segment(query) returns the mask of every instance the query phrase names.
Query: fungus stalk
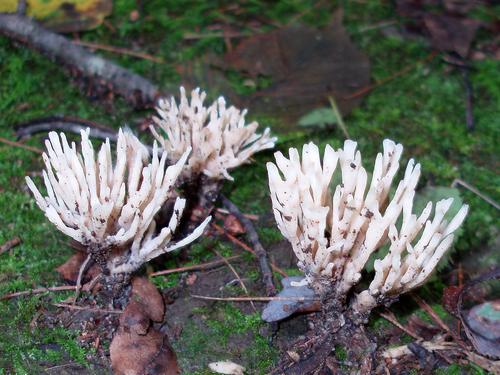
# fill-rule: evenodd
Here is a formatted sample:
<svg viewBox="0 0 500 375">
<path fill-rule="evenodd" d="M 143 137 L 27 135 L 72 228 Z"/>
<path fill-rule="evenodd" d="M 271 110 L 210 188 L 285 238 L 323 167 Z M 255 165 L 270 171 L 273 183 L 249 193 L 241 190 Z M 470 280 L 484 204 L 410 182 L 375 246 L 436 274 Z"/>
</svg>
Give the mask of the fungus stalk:
<svg viewBox="0 0 500 375">
<path fill-rule="evenodd" d="M 47 152 L 43 154 L 44 165 L 43 178 L 48 196 L 43 196 L 30 178 L 26 177 L 27 183 L 35 198 L 37 204 L 49 220 L 62 232 L 83 245 L 90 255 L 92 260 L 100 265 L 104 273 L 112 275 L 129 274 L 137 270 L 144 263 L 158 256 L 189 244 L 201 235 L 210 218 L 205 219 L 202 224 L 186 237 L 176 242 L 172 240 L 186 204 L 185 199 L 177 198 L 167 226 L 163 228 L 156 228 L 155 216 L 162 206 L 173 194 L 173 187 L 189 155 L 189 148 L 179 157 L 176 163 L 166 168 L 167 152 L 160 153 L 155 142 L 151 160 L 147 149 L 136 137 L 127 132 L 119 131 L 116 149 L 116 158 L 114 166 L 109 139 L 104 143 L 96 155 L 87 131 L 81 131 L 81 152 L 77 151 L 75 143 L 69 144 L 64 133 L 51 132 L 46 143 Z"/>
<path fill-rule="evenodd" d="M 288 158 L 278 151 L 275 155 L 276 163 L 267 163 L 273 212 L 279 229 L 284 237 L 290 242 L 298 260 L 298 266 L 306 276 L 304 280 L 322 299 L 323 320 L 319 325 L 329 333 L 336 330 L 324 322 L 332 322 L 332 318 L 351 320 L 353 326 L 360 326 L 374 307 L 391 302 L 401 295 L 419 286 L 426 281 L 454 240 L 453 234 L 462 223 L 469 208 L 465 204 L 449 222 L 444 219 L 452 204 L 452 198 L 438 201 L 434 208 L 430 201 L 421 213 L 415 214 L 413 210 L 415 191 L 420 174 L 420 166 L 411 159 L 408 163 L 403 177 L 392 195 L 390 190 L 398 170 L 403 147 L 389 140 L 383 141 L 383 153 L 378 153 L 370 183 L 355 142 L 347 140 L 342 148 L 336 151 L 327 145 L 322 160 L 317 146 L 312 143 L 304 145 L 301 157 L 297 149 L 290 149 Z M 381 258 L 374 261 L 375 274 L 367 289 L 358 294 L 351 293 L 353 287 L 360 282 L 365 267 L 370 257 Z M 378 252 L 386 242 L 390 245 L 387 254 L 380 256 Z M 333 186 L 334 175 L 337 170 L 341 182 Z"/>
<path fill-rule="evenodd" d="M 179 183 L 185 186 L 186 193 L 197 193 L 195 206 L 202 211 L 197 216 L 203 216 L 203 212 L 210 212 L 218 196 L 222 183 L 226 179 L 232 181 L 233 179 L 229 173 L 232 169 L 249 162 L 254 153 L 274 147 L 276 138 L 270 136 L 270 131 L 267 127 L 261 135 L 257 133 L 258 124 L 255 122 L 245 123 L 246 110 L 241 111 L 232 106 L 227 107 L 224 98 L 220 97 L 208 107 L 204 105 L 206 94 L 198 89 L 193 90 L 189 101 L 184 88 L 180 87 L 180 102 L 178 104 L 174 98 L 160 100 L 157 110 L 157 116 L 153 118 L 154 123 L 150 127 L 153 134 L 161 145 L 168 153 L 170 162 L 177 162 L 190 147 L 192 151 L 187 160 L 186 166 L 181 173 Z"/>
</svg>

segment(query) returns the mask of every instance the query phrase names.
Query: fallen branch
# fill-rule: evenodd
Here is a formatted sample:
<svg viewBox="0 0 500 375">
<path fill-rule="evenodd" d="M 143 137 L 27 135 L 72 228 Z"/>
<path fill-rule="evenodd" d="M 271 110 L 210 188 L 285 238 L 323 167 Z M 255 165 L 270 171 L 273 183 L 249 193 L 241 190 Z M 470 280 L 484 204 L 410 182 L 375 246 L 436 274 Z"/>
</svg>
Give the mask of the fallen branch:
<svg viewBox="0 0 500 375">
<path fill-rule="evenodd" d="M 50 117 L 37 119 L 16 125 L 14 127 L 18 140 L 22 140 L 30 137 L 35 134 L 44 132 L 55 131 L 71 132 L 79 135 L 81 130 L 90 129 L 90 137 L 104 140 L 108 137 L 112 142 L 116 142 L 117 138 L 117 132 L 113 129 L 104 126 L 88 120 L 75 117 L 61 116 L 52 116 Z"/>
<path fill-rule="evenodd" d="M 236 205 L 223 195 L 221 195 L 221 199 L 225 207 L 242 223 L 246 230 L 247 238 L 253 246 L 256 255 L 258 259 L 263 281 L 266 288 L 266 295 L 271 296 L 276 294 L 276 289 L 274 285 L 272 273 L 269 263 L 267 252 L 260 242 L 258 235 L 252 223 L 239 209 Z"/>
<path fill-rule="evenodd" d="M 221 234 L 226 236 L 230 241 L 239 246 L 248 252 L 249 252 L 255 256 L 257 256 L 255 251 L 249 246 L 237 238 L 226 231 L 221 227 L 215 223 L 211 223 L 212 227 Z M 283 276 L 287 278 L 288 274 L 278 267 L 272 262 L 270 262 L 270 267 L 271 267 L 273 271 L 280 273 Z"/>
<path fill-rule="evenodd" d="M 2 13 L 0 17 L 0 33 L 5 35 L 17 41 L 28 45 L 50 58 L 78 71 L 85 76 L 100 83 L 103 82 L 105 86 L 122 96 L 130 103 L 137 107 L 145 107 L 153 105 L 160 94 L 158 87 L 140 75 L 131 72 L 116 64 L 94 54 L 61 35 L 51 32 L 29 18 L 18 14 L 10 14 Z"/>
<path fill-rule="evenodd" d="M 98 308 L 88 307 L 84 307 L 75 305 L 60 303 L 53 303 L 51 304 L 57 307 L 66 308 L 74 310 L 87 311 L 109 314 L 122 314 L 123 312 L 124 311 L 118 310 L 102 309 Z"/>
<path fill-rule="evenodd" d="M 216 297 L 197 295 L 191 295 L 192 299 L 193 298 L 208 300 L 222 301 L 245 302 L 255 301 L 260 302 L 265 302 L 277 300 L 286 301 L 297 301 L 301 302 L 306 301 L 317 301 L 314 299 L 303 297 L 267 297 L 253 296 L 231 297 Z"/>
<path fill-rule="evenodd" d="M 160 271 L 149 274 L 149 277 L 153 277 L 170 274 L 175 273 L 190 271 L 194 271 L 205 270 L 213 268 L 224 264 L 225 263 L 223 259 L 213 261 L 196 265 L 188 266 L 172 269 Z M 234 256 L 226 258 L 226 260 L 233 260 L 241 257 L 239 256 Z"/>
<path fill-rule="evenodd" d="M 1 297 L 0 296 L 0 300 L 6 300 L 20 296 L 33 295 L 39 294 L 47 292 L 66 291 L 76 290 L 76 286 L 66 285 L 68 286 L 63 286 L 43 288 L 38 288 L 25 291 L 17 292 L 6 294 Z"/>
<path fill-rule="evenodd" d="M 15 247 L 21 243 L 21 239 L 17 236 L 7 241 L 2 245 L 0 247 L 0 254 L 6 252 Z"/>
<path fill-rule="evenodd" d="M 38 148 L 22 144 L 22 143 L 14 141 L 9 140 L 2 137 L 0 137 L 0 142 L 8 145 L 20 148 L 33 152 L 41 154 L 43 153 L 43 150 L 42 150 Z"/>
</svg>

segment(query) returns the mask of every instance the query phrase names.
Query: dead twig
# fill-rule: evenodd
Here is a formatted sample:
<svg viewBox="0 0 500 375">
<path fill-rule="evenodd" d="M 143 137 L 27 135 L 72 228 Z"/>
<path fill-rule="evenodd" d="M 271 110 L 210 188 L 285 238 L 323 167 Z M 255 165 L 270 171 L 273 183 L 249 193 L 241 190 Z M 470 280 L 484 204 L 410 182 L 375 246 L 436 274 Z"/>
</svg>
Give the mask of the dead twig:
<svg viewBox="0 0 500 375">
<path fill-rule="evenodd" d="M 170 274 L 175 273 L 190 271 L 194 271 L 205 270 L 213 268 L 221 265 L 225 263 L 223 259 L 219 259 L 221 260 L 217 260 L 209 262 L 196 265 L 181 267 L 167 270 L 159 271 L 149 274 L 149 277 L 153 277 Z M 233 260 L 241 257 L 238 254 L 237 256 L 232 256 L 225 259 L 227 260 Z"/>
<path fill-rule="evenodd" d="M 347 129 L 344 122 L 341 114 L 333 97 L 328 95 L 328 99 L 332 110 L 337 120 L 338 125 L 342 131 L 346 139 L 350 139 Z"/>
<path fill-rule="evenodd" d="M 2 137 L 0 137 L 0 142 L 8 145 L 20 148 L 33 152 L 41 154 L 43 153 L 43 150 L 40 149 L 36 147 L 25 145 L 19 142 L 9 140 Z"/>
<path fill-rule="evenodd" d="M 299 297 L 267 297 L 253 296 L 231 297 L 216 297 L 197 295 L 191 295 L 191 297 L 199 299 L 211 300 L 220 301 L 246 302 L 254 301 L 261 302 L 265 302 L 277 300 L 286 301 L 297 301 L 301 302 L 308 301 L 317 301 L 313 298 Z"/>
<path fill-rule="evenodd" d="M 439 327 L 453 338 L 455 342 L 463 348 L 467 350 L 468 349 L 461 338 L 453 331 L 448 326 L 427 303 L 422 299 L 413 293 L 412 292 L 411 296 L 417 303 L 431 318 Z"/>
<path fill-rule="evenodd" d="M 81 284 L 82 278 L 87 266 L 91 260 L 91 255 L 90 253 L 82 264 L 79 271 L 76 283 L 75 295 L 74 296 L 73 305 L 76 305 L 77 300 L 79 296 L 81 288 Z"/>
<path fill-rule="evenodd" d="M 0 18 L 0 33 L 37 50 L 51 59 L 55 60 L 71 69 L 75 69 L 80 73 L 95 82 L 103 83 L 103 86 L 124 97 L 128 102 L 137 107 L 145 107 L 153 105 L 160 94 L 158 87 L 148 80 L 112 62 L 94 54 L 63 36 L 46 29 L 30 18 L 17 14 L 1 13 Z"/>
<path fill-rule="evenodd" d="M 236 270 L 226 258 L 220 254 L 217 250 L 213 249 L 214 253 L 220 257 L 232 272 L 234 274 L 243 290 L 248 297 L 249 293 L 247 288 L 243 281 L 239 275 Z M 250 303 L 255 312 L 257 311 L 256 307 L 255 306 L 251 300 Z"/>
<path fill-rule="evenodd" d="M 0 247 L 0 254 L 6 252 L 15 247 L 21 243 L 21 239 L 17 236 L 7 241 L 3 244 Z"/>
<path fill-rule="evenodd" d="M 66 291 L 75 290 L 77 286 L 66 285 L 68 286 L 63 286 L 43 288 L 38 288 L 25 291 L 10 293 L 6 294 L 1 297 L 0 296 L 0 300 L 6 300 L 11 299 L 17 297 L 29 295 L 34 295 L 43 293 L 47 292 Z"/>
<path fill-rule="evenodd" d="M 101 309 L 100 308 L 86 307 L 69 304 L 61 303 L 53 303 L 51 304 L 57 307 L 66 308 L 74 310 L 87 311 L 109 314 L 121 314 L 124 312 L 121 310 Z"/>
<path fill-rule="evenodd" d="M 158 57 L 142 52 L 135 51 L 125 48 L 108 45 L 92 42 L 72 39 L 72 43 L 83 46 L 92 49 L 98 50 L 102 50 L 122 55 L 125 55 L 135 57 L 142 59 L 151 61 L 156 63 L 163 64 L 164 62 L 163 58 Z"/>
<path fill-rule="evenodd" d="M 250 214 L 244 214 L 246 213 L 242 214 L 249 219 L 253 221 L 257 221 L 259 218 L 259 216 L 258 215 Z M 216 212 L 225 215 L 227 215 L 231 213 L 226 209 L 220 208 L 216 208 Z"/>
<path fill-rule="evenodd" d="M 399 71 L 373 84 L 367 86 L 356 91 L 350 95 L 342 98 L 344 100 L 350 100 L 367 94 L 374 89 L 395 79 L 406 74 L 421 64 L 426 63 L 430 61 L 436 57 L 438 53 L 434 51 L 426 57 L 418 61 L 414 64 L 407 66 Z"/>
<path fill-rule="evenodd" d="M 417 340 L 424 340 L 418 334 L 399 323 L 399 322 L 395 316 L 391 311 L 388 311 L 385 313 L 380 312 L 379 315 L 401 330 L 411 337 Z"/>
<path fill-rule="evenodd" d="M 488 203 L 498 210 L 500 210 L 500 204 L 494 201 L 493 199 L 482 193 L 476 188 L 470 184 L 463 180 L 459 179 L 456 179 L 452 182 L 451 187 L 455 187 L 459 185 L 465 188 L 475 194 Z"/>
<path fill-rule="evenodd" d="M 90 137 L 96 138 L 104 140 L 108 137 L 112 142 L 116 142 L 117 138 L 117 133 L 114 129 L 106 127 L 102 125 L 92 121 L 80 118 L 67 116 L 52 116 L 33 120 L 23 123 L 14 125 L 14 127 L 18 140 L 22 140 L 30 137 L 35 134 L 44 132 L 55 131 L 55 130 L 80 134 L 81 130 L 85 130 L 88 128 L 90 132 Z"/>
<path fill-rule="evenodd" d="M 255 256 L 256 256 L 256 252 L 249 246 L 234 236 L 227 232 L 221 227 L 215 223 L 211 223 L 212 227 L 218 232 L 223 235 L 224 235 L 232 242 L 248 252 L 249 252 Z M 278 267 L 272 262 L 270 262 L 270 266 L 273 270 L 274 271 L 280 273 L 283 277 L 288 277 L 288 273 L 287 275 L 283 270 Z"/>
<path fill-rule="evenodd" d="M 246 230 L 246 237 L 253 246 L 256 255 L 258 259 L 263 282 L 266 288 L 266 295 L 271 296 L 276 294 L 276 289 L 273 282 L 273 277 L 268 258 L 267 252 L 260 242 L 259 237 L 251 221 L 245 217 L 236 205 L 223 195 L 221 195 L 221 199 L 225 207 L 242 223 Z"/>
</svg>

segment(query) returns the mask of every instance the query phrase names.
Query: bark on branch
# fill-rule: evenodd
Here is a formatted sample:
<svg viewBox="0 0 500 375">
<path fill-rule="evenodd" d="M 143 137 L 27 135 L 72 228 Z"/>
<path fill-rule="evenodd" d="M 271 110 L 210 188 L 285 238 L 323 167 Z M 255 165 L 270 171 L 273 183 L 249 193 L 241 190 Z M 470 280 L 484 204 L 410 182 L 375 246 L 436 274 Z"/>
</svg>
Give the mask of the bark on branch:
<svg viewBox="0 0 500 375">
<path fill-rule="evenodd" d="M 122 96 L 135 107 L 143 107 L 152 106 L 160 95 L 159 88 L 147 79 L 88 51 L 84 48 L 73 43 L 68 39 L 44 28 L 30 18 L 17 14 L 10 14 L 0 13 L 0 34 L 6 35 L 12 39 L 26 44 L 48 57 L 71 68 L 77 69 L 80 73 L 91 79 L 110 87 L 116 93 Z"/>
</svg>

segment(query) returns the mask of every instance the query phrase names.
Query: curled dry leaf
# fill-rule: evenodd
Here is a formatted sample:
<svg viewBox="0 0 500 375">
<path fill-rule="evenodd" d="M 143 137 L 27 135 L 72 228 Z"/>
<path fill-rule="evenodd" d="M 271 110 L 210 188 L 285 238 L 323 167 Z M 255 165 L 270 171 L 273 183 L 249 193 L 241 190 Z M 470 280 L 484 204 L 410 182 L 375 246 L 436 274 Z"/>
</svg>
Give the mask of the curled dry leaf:
<svg viewBox="0 0 500 375">
<path fill-rule="evenodd" d="M 240 365 L 237 364 L 229 361 L 218 361 L 220 362 L 215 362 L 211 363 L 208 365 L 211 370 L 215 372 L 220 374 L 237 375 L 243 375 L 245 370 L 245 368 Z"/>
</svg>

